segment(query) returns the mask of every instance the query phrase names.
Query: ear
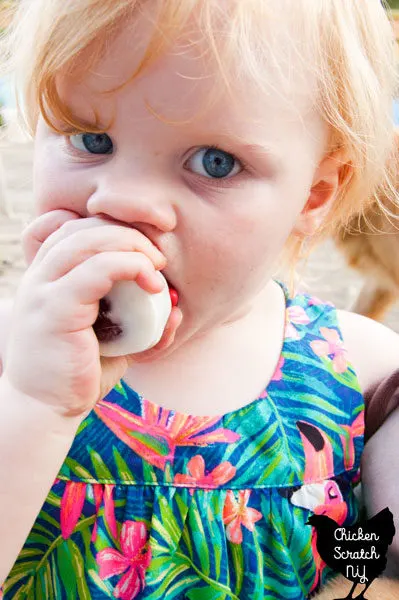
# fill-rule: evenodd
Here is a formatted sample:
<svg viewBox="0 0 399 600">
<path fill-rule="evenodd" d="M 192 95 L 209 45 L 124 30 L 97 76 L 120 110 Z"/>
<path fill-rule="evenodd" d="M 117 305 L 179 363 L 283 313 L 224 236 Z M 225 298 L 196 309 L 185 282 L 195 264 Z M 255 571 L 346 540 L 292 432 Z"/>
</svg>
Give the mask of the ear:
<svg viewBox="0 0 399 600">
<path fill-rule="evenodd" d="M 316 169 L 307 201 L 302 211 L 297 219 L 294 229 L 294 233 L 299 237 L 307 237 L 316 233 L 329 211 L 338 193 L 341 181 L 341 171 L 347 166 L 343 158 L 343 152 L 338 151 L 324 157 Z"/>
</svg>

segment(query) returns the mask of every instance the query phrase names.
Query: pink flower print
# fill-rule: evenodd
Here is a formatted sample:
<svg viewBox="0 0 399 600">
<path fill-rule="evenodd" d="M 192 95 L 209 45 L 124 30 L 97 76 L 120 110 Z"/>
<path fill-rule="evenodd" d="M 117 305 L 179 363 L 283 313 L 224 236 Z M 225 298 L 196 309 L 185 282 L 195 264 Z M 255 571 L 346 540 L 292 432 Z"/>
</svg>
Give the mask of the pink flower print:
<svg viewBox="0 0 399 600">
<path fill-rule="evenodd" d="M 245 526 L 250 532 L 254 531 L 255 523 L 262 518 L 262 514 L 255 509 L 247 507 L 251 491 L 249 490 L 242 490 L 238 492 L 238 499 L 237 501 L 232 490 L 227 491 L 223 512 L 223 521 L 226 526 L 226 535 L 229 541 L 236 544 L 241 544 L 243 539 L 241 525 Z"/>
<path fill-rule="evenodd" d="M 87 488 L 87 484 L 82 482 L 68 481 L 66 483 L 64 492 L 61 501 L 60 516 L 61 534 L 64 539 L 68 539 L 72 534 L 81 516 L 86 496 Z M 115 517 L 115 511 L 114 502 L 112 496 L 114 485 L 93 484 L 93 493 L 95 504 L 95 510 L 97 515 L 103 500 L 104 504 L 104 517 L 113 536 L 117 538 L 117 527 Z M 93 527 L 92 541 L 95 541 L 97 533 L 97 521 Z"/>
<path fill-rule="evenodd" d="M 205 461 L 201 455 L 196 455 L 188 462 L 187 467 L 188 474 L 176 474 L 173 482 L 177 485 L 184 485 L 196 487 L 200 487 L 210 489 L 214 489 L 228 482 L 235 476 L 236 468 L 227 461 L 221 463 L 209 473 L 205 475 Z M 191 489 L 189 493 L 193 494 L 193 489 Z"/>
<path fill-rule="evenodd" d="M 318 297 L 314 296 L 310 296 L 309 299 L 308 305 L 311 306 L 315 306 L 323 304 L 323 303 Z"/>
<path fill-rule="evenodd" d="M 69 538 L 73 532 L 81 515 L 86 495 L 87 483 L 72 481 L 67 481 L 61 501 L 60 516 L 61 534 L 65 540 Z"/>
<path fill-rule="evenodd" d="M 173 462 L 176 446 L 206 446 L 216 443 L 233 443 L 242 437 L 229 429 L 219 428 L 207 433 L 201 433 L 220 421 L 220 417 L 196 417 L 179 413 L 163 408 L 143 399 L 143 417 L 138 416 L 115 404 L 102 400 L 97 403 L 94 410 L 98 416 L 114 434 L 145 460 L 164 471 L 167 461 Z"/>
<path fill-rule="evenodd" d="M 271 380 L 274 381 L 281 381 L 282 377 L 283 379 L 283 374 L 282 369 L 284 365 L 285 361 L 284 357 L 282 356 L 281 356 L 278 363 L 274 373 Z"/>
<path fill-rule="evenodd" d="M 337 373 L 343 373 L 347 370 L 348 366 L 346 358 L 347 351 L 343 346 L 343 342 L 336 330 L 323 327 L 319 328 L 321 334 L 326 340 L 315 340 L 310 342 L 310 346 L 317 356 L 325 358 L 332 356 L 333 369 Z"/>
<path fill-rule="evenodd" d="M 322 305 L 327 306 L 334 307 L 334 304 L 331 302 L 327 302 L 323 301 L 318 298 L 314 296 L 310 296 L 309 299 L 308 305 L 311 306 L 315 306 Z"/>
<path fill-rule="evenodd" d="M 146 527 L 144 523 L 131 521 L 125 521 L 122 526 L 120 538 L 120 542 L 121 552 L 111 547 L 101 550 L 97 555 L 96 559 L 100 568 L 99 575 L 102 580 L 124 573 L 115 588 L 113 593 L 114 597 L 124 600 L 133 600 L 145 588 L 145 573 L 151 561 L 151 550 L 148 544 Z"/>
<path fill-rule="evenodd" d="M 310 319 L 303 308 L 299 306 L 291 306 L 286 310 L 287 318 L 285 334 L 285 338 L 296 340 L 300 339 L 299 333 L 295 325 L 305 325 L 309 323 Z"/>
<path fill-rule="evenodd" d="M 340 436 L 344 452 L 344 459 L 345 469 L 348 470 L 352 469 L 355 461 L 355 454 L 354 437 L 364 436 L 364 417 L 365 413 L 363 409 L 350 426 L 346 425 L 341 426 L 345 433 Z"/>
<path fill-rule="evenodd" d="M 92 485 L 95 504 L 95 512 L 97 516 L 102 502 L 104 502 L 104 519 L 108 526 L 112 536 L 116 539 L 118 535 L 117 525 L 115 517 L 115 506 L 113 498 L 113 491 L 116 485 L 110 484 L 94 484 Z M 91 541 L 95 543 L 97 536 L 97 530 L 98 524 L 96 519 L 93 529 Z"/>
</svg>

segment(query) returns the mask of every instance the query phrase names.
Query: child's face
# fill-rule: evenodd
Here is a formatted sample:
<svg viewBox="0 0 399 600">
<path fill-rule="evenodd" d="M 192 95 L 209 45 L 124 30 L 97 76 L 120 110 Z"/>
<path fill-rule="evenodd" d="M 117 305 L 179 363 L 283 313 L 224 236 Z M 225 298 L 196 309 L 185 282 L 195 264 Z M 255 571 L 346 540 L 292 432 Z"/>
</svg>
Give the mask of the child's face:
<svg viewBox="0 0 399 600">
<path fill-rule="evenodd" d="M 175 345 L 224 322 L 240 318 L 252 308 L 254 299 L 269 282 L 276 261 L 308 198 L 316 166 L 321 158 L 326 139 L 326 129 L 320 118 L 310 110 L 312 82 L 303 80 L 310 90 L 288 98 L 276 73 L 270 67 L 270 94 L 261 96 L 248 82 L 233 83 L 234 102 L 228 94 L 221 94 L 218 103 L 193 122 L 183 123 L 197 115 L 207 100 L 217 77 L 207 71 L 199 57 L 203 49 L 200 45 L 182 52 L 183 43 L 119 91 L 104 96 L 99 93 L 126 82 L 138 62 L 137 40 L 128 25 L 118 39 L 107 48 L 107 54 L 81 82 L 60 80 L 61 97 L 67 100 L 77 116 L 95 124 L 94 108 L 104 124 L 114 121 L 103 138 L 75 136 L 68 140 L 49 129 L 41 118 L 38 126 L 35 157 L 35 192 L 38 214 L 61 208 L 75 211 L 84 217 L 102 214 L 138 229 L 161 249 L 168 261 L 164 274 L 177 291 L 184 318 L 176 337 Z M 147 102 L 164 120 L 159 119 L 146 108 Z M 179 125 L 168 124 L 167 119 L 184 122 Z M 143 23 L 139 30 L 143 36 L 147 26 Z M 208 149 L 215 144 L 222 150 Z M 290 102 L 282 102 L 282 93 Z"/>
</svg>

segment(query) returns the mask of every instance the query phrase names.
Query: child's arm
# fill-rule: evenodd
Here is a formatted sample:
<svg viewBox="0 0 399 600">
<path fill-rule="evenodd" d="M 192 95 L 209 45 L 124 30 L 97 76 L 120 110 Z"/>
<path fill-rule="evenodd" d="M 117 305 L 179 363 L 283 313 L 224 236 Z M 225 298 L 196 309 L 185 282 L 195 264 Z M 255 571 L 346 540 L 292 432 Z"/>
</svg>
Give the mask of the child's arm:
<svg viewBox="0 0 399 600">
<path fill-rule="evenodd" d="M 13 389 L 6 377 L 0 377 L 0 534 L 0 586 L 8 575 L 21 549 L 68 452 L 79 424 L 82 418 L 62 416 L 44 404 Z"/>
<path fill-rule="evenodd" d="M 29 267 L 22 277 L 12 305 L 12 314 L 4 315 L 0 306 L 0 356 L 3 370 L 0 379 L 0 583 L 7 576 L 34 522 L 68 452 L 79 424 L 95 405 L 120 380 L 127 368 L 126 357 L 100 357 L 98 342 L 92 327 L 97 316 L 100 299 L 110 292 L 114 283 L 121 280 L 136 281 L 146 292 L 159 293 L 163 285 L 156 272 L 165 266 L 166 260 L 158 249 L 140 232 L 99 217 L 82 218 L 72 211 L 56 210 L 37 217 L 23 232 L 23 246 Z M 165 334 L 168 343 L 172 342 L 176 324 Z"/>
<path fill-rule="evenodd" d="M 0 462 L 0 585 L 4 581 L 28 535 L 33 524 L 68 452 L 81 418 L 66 418 L 31 398 L 25 396 L 13 388 L 6 377 L 2 375 L 2 362 L 1 357 L 5 355 L 12 309 L 12 300 L 0 300 L 0 376 Z"/>
</svg>

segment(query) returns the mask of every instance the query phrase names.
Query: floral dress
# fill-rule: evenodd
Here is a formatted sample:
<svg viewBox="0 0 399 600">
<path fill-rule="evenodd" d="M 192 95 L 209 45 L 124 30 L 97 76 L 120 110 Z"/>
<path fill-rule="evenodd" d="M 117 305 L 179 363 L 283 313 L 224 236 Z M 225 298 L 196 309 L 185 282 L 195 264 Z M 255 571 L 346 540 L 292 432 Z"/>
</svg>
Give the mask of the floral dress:
<svg viewBox="0 0 399 600">
<path fill-rule="evenodd" d="M 81 425 L 67 457 L 3 589 L 4 599 L 98 600 L 108 598 L 159 600 L 220 600 L 306 599 L 336 574 L 323 562 L 316 549 L 316 531 L 305 523 L 311 514 L 326 514 L 340 524 L 353 525 L 361 515 L 354 489 L 359 480 L 359 466 L 364 440 L 364 400 L 341 338 L 335 308 L 303 294 L 289 298 L 286 292 L 286 330 L 281 356 L 273 377 L 261 396 L 242 408 L 217 417 L 192 416 L 158 406 L 129 387 L 123 380 L 98 404 Z"/>
</svg>

